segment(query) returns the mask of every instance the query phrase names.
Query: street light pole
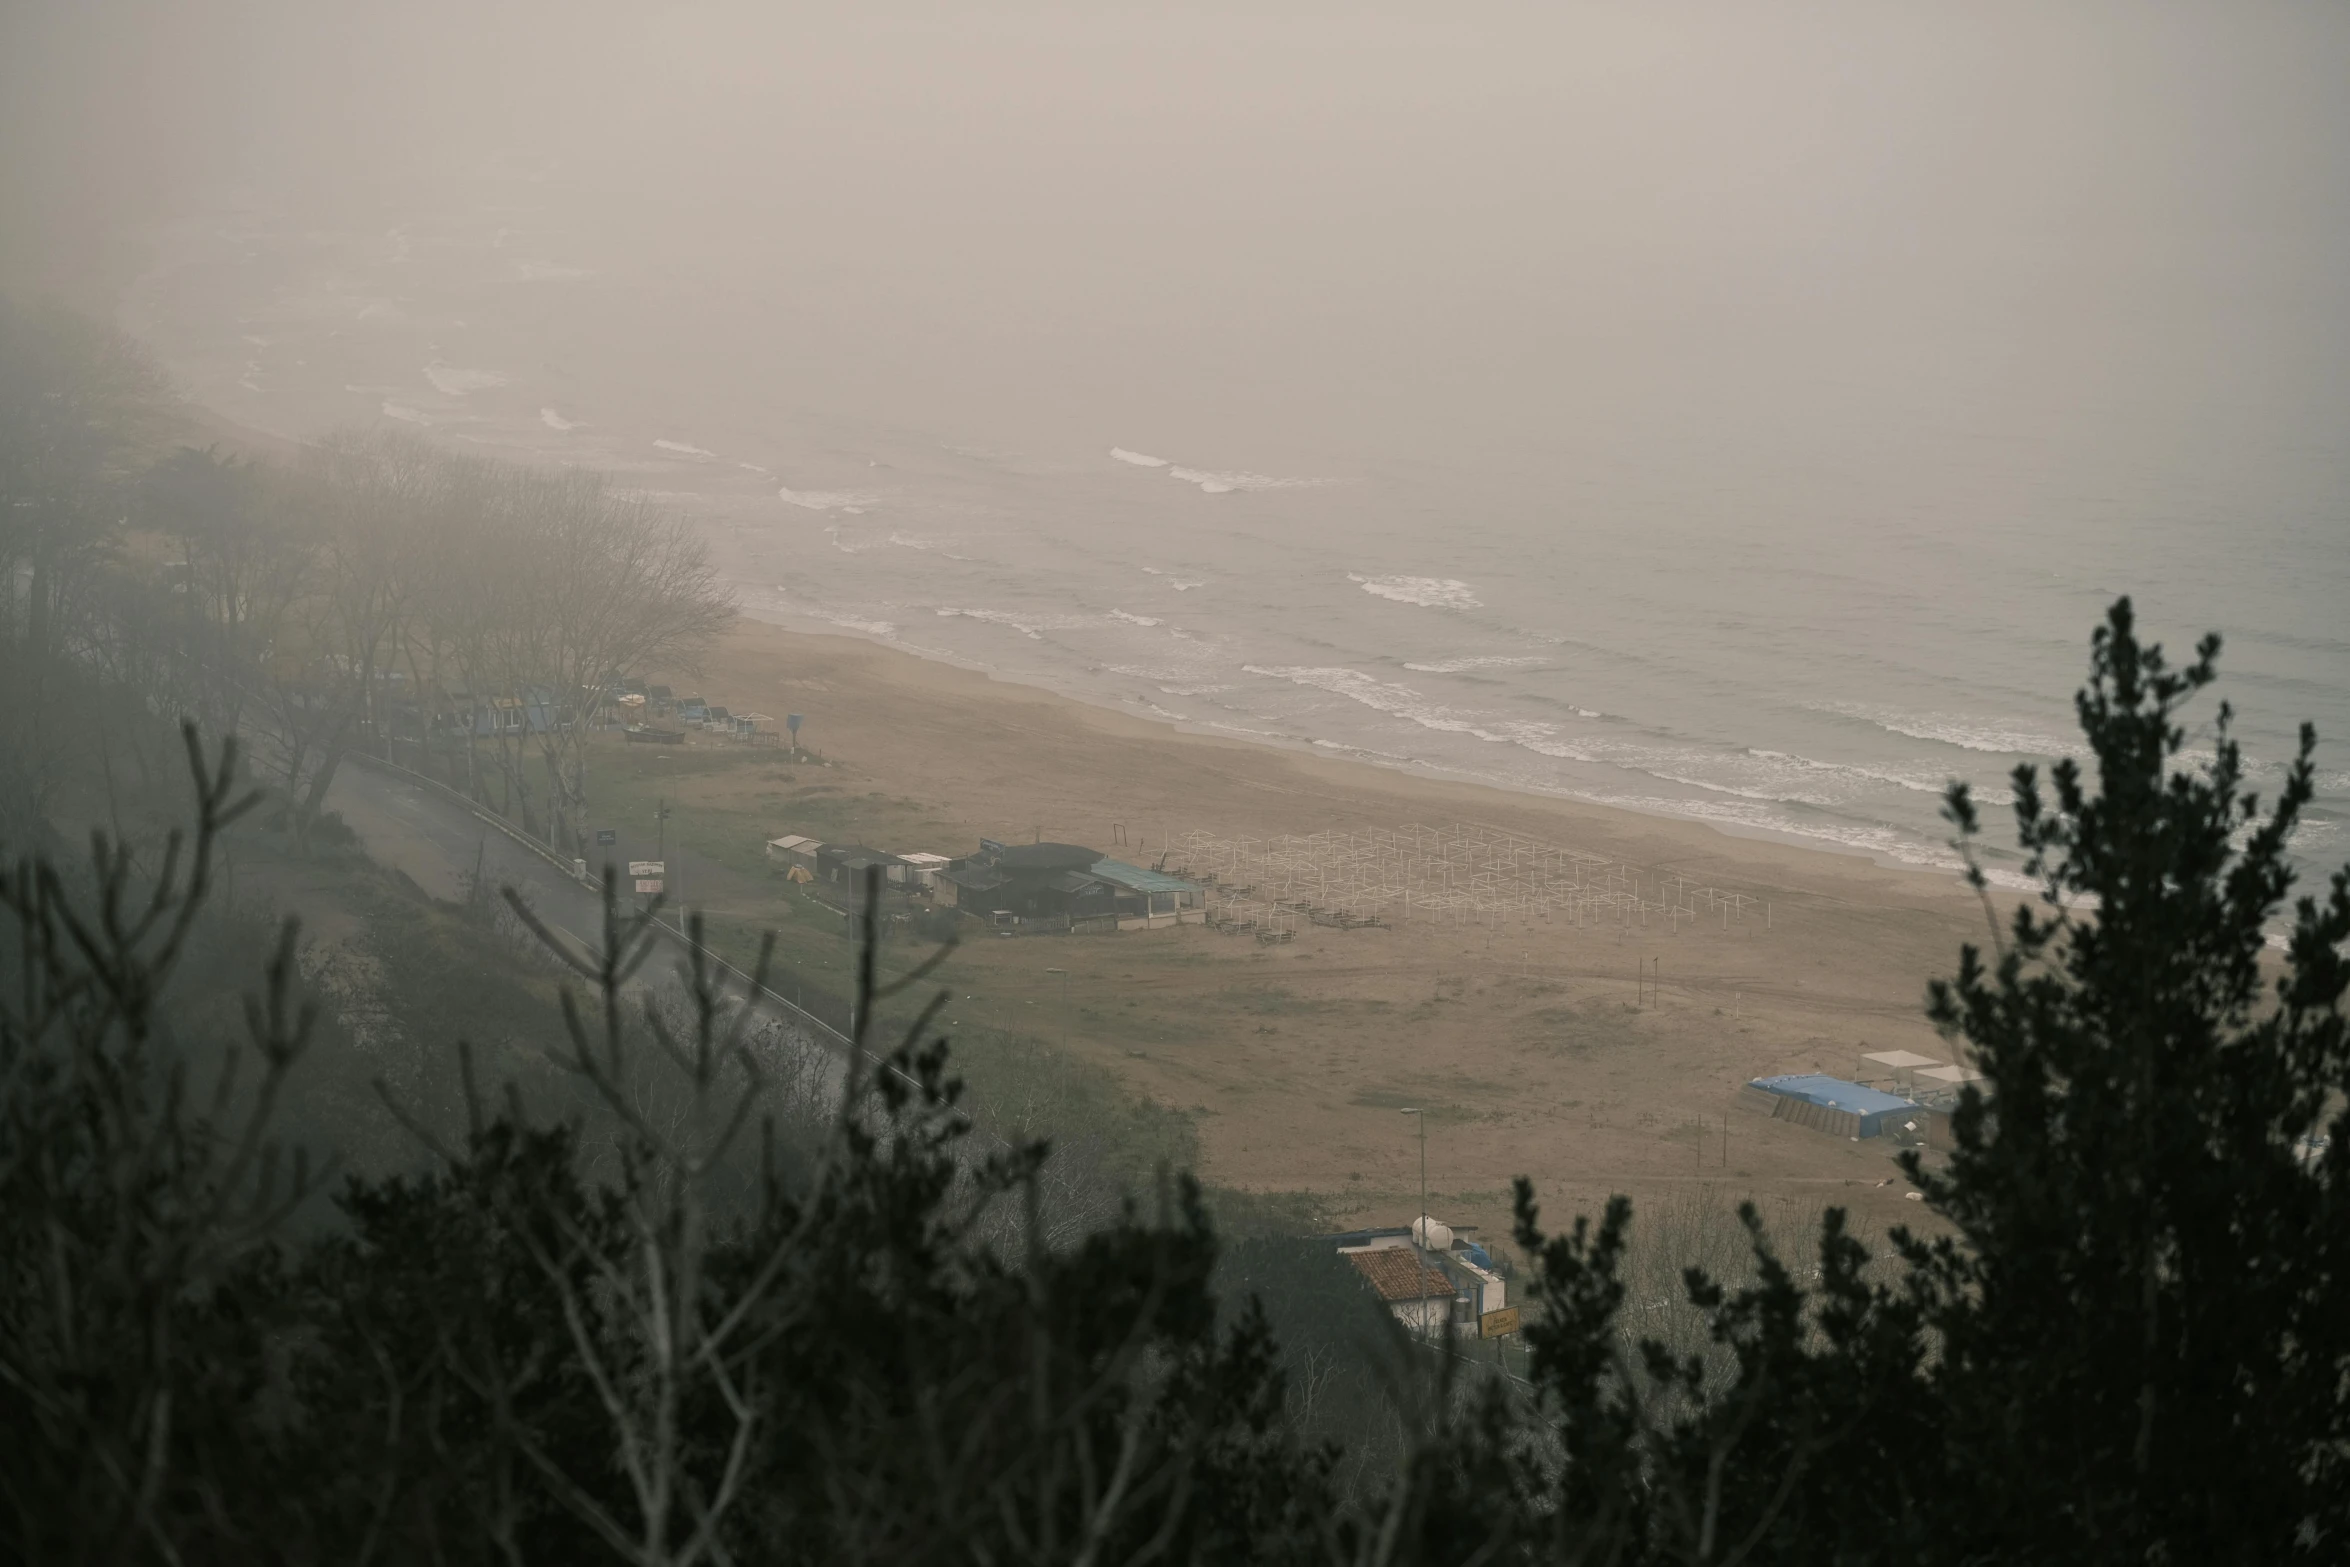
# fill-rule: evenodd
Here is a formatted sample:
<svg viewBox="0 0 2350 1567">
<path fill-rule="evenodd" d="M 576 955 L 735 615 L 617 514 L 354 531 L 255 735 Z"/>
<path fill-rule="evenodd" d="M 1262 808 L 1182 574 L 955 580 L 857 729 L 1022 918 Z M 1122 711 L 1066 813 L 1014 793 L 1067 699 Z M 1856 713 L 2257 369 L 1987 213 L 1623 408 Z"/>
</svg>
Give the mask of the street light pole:
<svg viewBox="0 0 2350 1567">
<path fill-rule="evenodd" d="M 1426 1248 L 1428 1235 L 1426 1152 L 1424 1111 L 1418 1107 L 1405 1107 L 1399 1113 L 1415 1115 L 1420 1149 L 1420 1218 L 1413 1237 L 1415 1272 L 1419 1293 L 1419 1327 L 1424 1337 L 1430 1337 L 1427 1318 L 1426 1263 L 1418 1254 Z"/>
</svg>

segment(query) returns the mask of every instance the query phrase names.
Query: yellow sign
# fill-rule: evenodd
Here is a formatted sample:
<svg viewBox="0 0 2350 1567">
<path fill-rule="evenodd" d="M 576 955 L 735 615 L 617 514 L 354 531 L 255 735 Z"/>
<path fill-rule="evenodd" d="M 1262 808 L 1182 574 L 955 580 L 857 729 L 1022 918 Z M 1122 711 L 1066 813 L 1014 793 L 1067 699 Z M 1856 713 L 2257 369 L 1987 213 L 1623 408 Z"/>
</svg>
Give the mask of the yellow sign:
<svg viewBox="0 0 2350 1567">
<path fill-rule="evenodd" d="M 1481 1338 L 1494 1338 L 1518 1332 L 1520 1325 L 1518 1308 L 1505 1308 L 1485 1313 L 1480 1318 Z"/>
</svg>

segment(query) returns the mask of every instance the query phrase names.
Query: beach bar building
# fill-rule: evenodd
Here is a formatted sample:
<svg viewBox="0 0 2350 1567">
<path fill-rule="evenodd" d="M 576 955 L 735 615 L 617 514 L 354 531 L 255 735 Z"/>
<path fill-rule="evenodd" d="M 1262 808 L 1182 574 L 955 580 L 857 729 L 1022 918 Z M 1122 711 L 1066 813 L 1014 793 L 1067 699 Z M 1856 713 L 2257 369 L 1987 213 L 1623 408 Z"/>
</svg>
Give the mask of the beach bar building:
<svg viewBox="0 0 2350 1567">
<path fill-rule="evenodd" d="M 1862 1054 L 1857 1079 L 1866 1084 L 1890 1082 L 1896 1090 L 1905 1091 L 1910 1088 L 1913 1076 L 1921 1069 L 1936 1067 L 1941 1064 L 1937 1059 L 1906 1050 L 1889 1050 Z"/>
<path fill-rule="evenodd" d="M 1740 1106 L 1778 1119 L 1856 1140 L 1882 1135 L 1888 1122 L 1915 1118 L 1923 1109 L 1914 1101 L 1848 1081 L 1815 1073 L 1754 1079 L 1737 1092 Z"/>
<path fill-rule="evenodd" d="M 1969 1086 L 1978 1086 L 1978 1092 L 1985 1091 L 1980 1087 L 1985 1081 L 1985 1073 L 1959 1064 L 1922 1069 L 1913 1074 L 1914 1091 L 1922 1102 L 1939 1107 L 1954 1106 L 1962 1092 Z"/>
<path fill-rule="evenodd" d="M 925 851 L 912 851 L 898 856 L 901 862 L 900 873 L 892 876 L 912 891 L 933 891 L 938 873 L 951 865 L 950 857 Z"/>
<path fill-rule="evenodd" d="M 1204 923 L 1206 918 L 1206 891 L 1202 885 L 1160 872 L 1104 858 L 1091 866 L 1088 874 L 1116 888 L 1120 929 L 1152 928 L 1185 923 Z"/>
</svg>

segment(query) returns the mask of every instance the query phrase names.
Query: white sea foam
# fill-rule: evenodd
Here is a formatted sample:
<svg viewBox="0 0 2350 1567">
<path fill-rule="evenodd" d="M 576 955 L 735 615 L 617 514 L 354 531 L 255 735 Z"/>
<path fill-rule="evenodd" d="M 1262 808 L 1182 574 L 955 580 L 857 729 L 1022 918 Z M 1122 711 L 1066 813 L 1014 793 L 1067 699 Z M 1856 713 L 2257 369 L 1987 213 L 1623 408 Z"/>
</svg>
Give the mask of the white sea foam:
<svg viewBox="0 0 2350 1567">
<path fill-rule="evenodd" d="M 389 418 L 419 425 L 430 425 L 435 422 L 416 408 L 390 401 L 386 401 L 381 404 L 382 413 Z"/>
<path fill-rule="evenodd" d="M 1394 601 L 1423 607 L 1461 609 L 1482 607 L 1470 585 L 1459 580 L 1412 576 L 1367 577 L 1349 572 L 1348 578 L 1362 587 L 1365 592 Z"/>
<path fill-rule="evenodd" d="M 873 497 L 851 492 L 796 491 L 783 486 L 778 492 L 779 499 L 786 503 L 806 509 L 820 511 L 839 509 L 861 512 L 863 507 L 874 503 Z"/>
<path fill-rule="evenodd" d="M 1407 662 L 1402 666 L 1407 670 L 1424 673 L 1457 673 L 1486 668 L 1521 668 L 1537 666 L 1551 661 L 1545 657 L 1492 655 L 1463 657 L 1435 662 Z"/>
<path fill-rule="evenodd" d="M 566 432 L 580 428 L 582 423 L 564 417 L 553 407 L 542 407 L 540 414 L 541 420 L 548 428 L 560 432 Z"/>
<path fill-rule="evenodd" d="M 656 439 L 651 444 L 656 448 L 676 454 L 700 459 L 713 458 L 717 454 L 693 444 L 665 439 Z"/>
<path fill-rule="evenodd" d="M 1205 493 L 1215 494 L 1242 491 L 1251 492 L 1318 487 L 1335 481 L 1317 478 L 1282 478 L 1246 472 L 1205 470 L 1172 465 L 1167 469 L 1170 477 L 1196 485 Z"/>
<path fill-rule="evenodd" d="M 1204 492 L 1212 494 L 1317 487 L 1334 481 L 1316 478 L 1283 478 L 1241 471 L 1206 470 L 1178 464 L 1166 459 L 1120 447 L 1112 447 L 1108 454 L 1116 460 L 1139 467 L 1164 470 L 1171 478 L 1196 485 Z"/>
<path fill-rule="evenodd" d="M 349 394 L 383 397 L 396 394 L 399 389 L 389 385 L 353 384 L 346 383 L 342 389 Z"/>
<path fill-rule="evenodd" d="M 1111 618 L 1144 627 L 1156 627 L 1164 624 L 1160 619 L 1131 613 L 1114 607 L 1108 612 Z"/>
<path fill-rule="evenodd" d="M 2078 742 L 2012 718 L 1940 713 L 1912 713 L 1855 703 L 1836 703 L 1818 710 L 1860 719 L 1892 733 L 1969 750 L 2001 755 L 2060 756 L 2081 754 Z"/>
<path fill-rule="evenodd" d="M 463 397 L 475 391 L 506 385 L 508 378 L 499 372 L 450 366 L 436 362 L 423 369 L 424 377 L 444 396 Z"/>
<path fill-rule="evenodd" d="M 887 639 L 896 637 L 897 628 L 893 622 L 870 619 L 813 605 L 794 600 L 789 607 L 795 612 L 824 622 L 877 637 Z M 791 599 L 791 591 L 779 583 L 773 590 L 779 599 Z"/>
<path fill-rule="evenodd" d="M 514 264 L 517 280 L 524 282 L 554 282 L 583 280 L 596 275 L 592 269 L 535 261 L 519 261 Z"/>
<path fill-rule="evenodd" d="M 1938 797 L 1945 793 L 1950 781 L 1949 775 L 1926 770 L 1903 772 L 1857 764 L 1828 762 L 1761 748 L 1751 748 L 1747 754 L 1758 759 L 1808 771 L 1891 785 L 1904 790 Z M 2013 805 L 2014 797 L 2010 791 L 1996 787 L 1976 787 L 1972 792 L 1977 803 L 1998 806 Z"/>
<path fill-rule="evenodd" d="M 761 474 L 769 474 L 770 470 L 758 464 L 747 462 L 737 462 L 738 468 Z"/>
<path fill-rule="evenodd" d="M 1244 665 L 1244 673 L 1286 681 L 1339 696 L 1434 731 L 1467 735 L 1490 743 L 1513 744 L 1560 759 L 1595 760 L 1590 751 L 1562 740 L 1553 726 L 1461 712 L 1429 701 L 1413 687 L 1384 681 L 1347 667 Z"/>
<path fill-rule="evenodd" d="M 966 618 L 1011 628 L 1030 640 L 1042 640 L 1045 629 L 1060 629 L 1063 623 L 1018 615 L 1010 612 L 988 609 L 971 609 L 952 607 L 941 607 L 934 612 L 941 618 Z"/>
</svg>

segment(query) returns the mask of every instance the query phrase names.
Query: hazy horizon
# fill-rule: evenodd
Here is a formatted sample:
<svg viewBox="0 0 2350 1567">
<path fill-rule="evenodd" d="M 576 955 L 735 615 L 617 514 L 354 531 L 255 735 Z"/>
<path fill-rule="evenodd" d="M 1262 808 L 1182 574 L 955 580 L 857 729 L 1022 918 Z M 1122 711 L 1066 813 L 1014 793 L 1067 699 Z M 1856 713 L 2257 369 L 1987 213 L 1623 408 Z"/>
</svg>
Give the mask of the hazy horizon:
<svg viewBox="0 0 2350 1567">
<path fill-rule="evenodd" d="M 117 225 L 146 247 L 124 313 L 200 398 L 233 418 L 295 433 L 393 418 L 511 452 L 612 466 L 707 518 L 754 614 L 859 632 L 1154 716 L 1935 864 L 1934 789 L 2061 746 L 2085 626 L 2122 591 L 2174 646 L 2217 626 L 2254 757 L 2272 768 L 2304 716 L 2331 737 L 2306 853 L 2340 853 L 2350 709 L 2350 180 L 2350 15 L 2328 6 L 1782 7 L 945 6 L 427 9 L 225 6 L 205 24 L 137 5 L 19 18 L 11 210 Z"/>
</svg>

